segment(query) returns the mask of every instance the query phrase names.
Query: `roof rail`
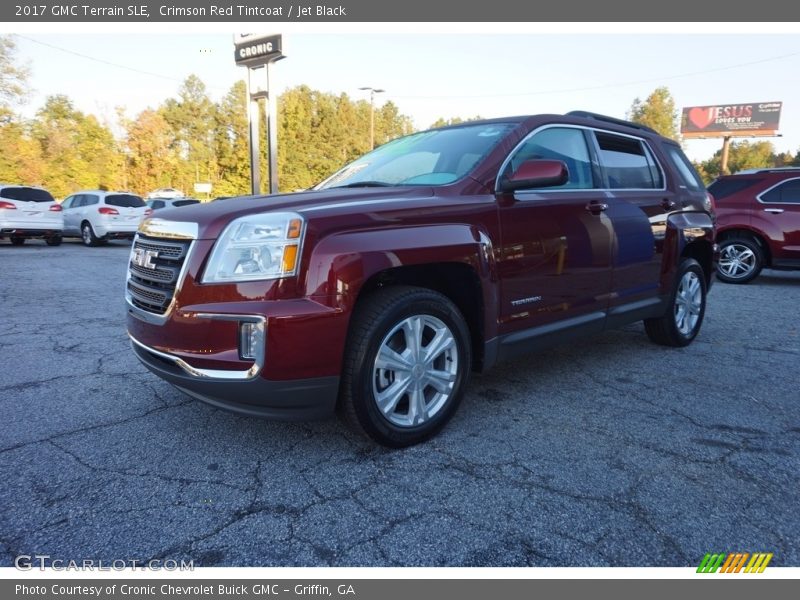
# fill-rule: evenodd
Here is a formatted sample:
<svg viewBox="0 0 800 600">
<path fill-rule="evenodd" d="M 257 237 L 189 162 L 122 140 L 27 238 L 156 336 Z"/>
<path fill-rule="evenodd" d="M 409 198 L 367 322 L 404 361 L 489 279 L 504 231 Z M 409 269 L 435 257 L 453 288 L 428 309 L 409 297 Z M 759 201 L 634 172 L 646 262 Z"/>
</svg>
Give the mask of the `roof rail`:
<svg viewBox="0 0 800 600">
<path fill-rule="evenodd" d="M 754 174 L 773 173 L 777 173 L 791 171 L 800 171 L 800 166 L 786 166 L 782 167 L 754 168 L 741 170 L 736 172 L 735 175 L 746 174 Z"/>
<path fill-rule="evenodd" d="M 566 113 L 566 116 L 578 117 L 592 119 L 622 126 L 638 129 L 659 135 L 655 130 L 647 126 L 625 120 L 587 111 L 576 110 Z"/>
</svg>

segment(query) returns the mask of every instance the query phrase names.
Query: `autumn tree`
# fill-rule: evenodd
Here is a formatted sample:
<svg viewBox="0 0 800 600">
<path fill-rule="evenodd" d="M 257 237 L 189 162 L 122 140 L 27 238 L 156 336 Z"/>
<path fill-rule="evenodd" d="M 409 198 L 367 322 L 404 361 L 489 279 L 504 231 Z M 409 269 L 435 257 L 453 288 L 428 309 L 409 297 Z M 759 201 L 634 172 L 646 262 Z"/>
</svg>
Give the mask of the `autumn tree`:
<svg viewBox="0 0 800 600">
<path fill-rule="evenodd" d="M 213 183 L 214 195 L 230 196 L 248 194 L 250 190 L 249 135 L 247 112 L 247 93 L 244 81 L 238 81 L 231 88 L 219 104 L 214 114 L 214 149 L 217 168 Z"/>
<path fill-rule="evenodd" d="M 657 88 L 643 101 L 637 97 L 633 102 L 627 116 L 629 120 L 649 127 L 666 137 L 679 140 L 678 111 L 668 88 L 663 86 Z"/>
<path fill-rule="evenodd" d="M 442 127 L 459 124 L 472 121 L 480 120 L 484 117 L 477 115 L 473 117 L 464 118 L 458 117 L 454 117 L 446 119 L 442 117 L 440 117 L 430 125 L 429 129 Z"/>
<path fill-rule="evenodd" d="M 178 171 L 179 160 L 178 153 L 174 146 L 175 139 L 171 128 L 160 112 L 152 109 L 148 109 L 141 112 L 135 119 L 124 122 L 126 134 L 127 166 L 125 188 L 143 195 L 160 187 L 171 187 L 179 185 L 175 178 Z"/>
</svg>

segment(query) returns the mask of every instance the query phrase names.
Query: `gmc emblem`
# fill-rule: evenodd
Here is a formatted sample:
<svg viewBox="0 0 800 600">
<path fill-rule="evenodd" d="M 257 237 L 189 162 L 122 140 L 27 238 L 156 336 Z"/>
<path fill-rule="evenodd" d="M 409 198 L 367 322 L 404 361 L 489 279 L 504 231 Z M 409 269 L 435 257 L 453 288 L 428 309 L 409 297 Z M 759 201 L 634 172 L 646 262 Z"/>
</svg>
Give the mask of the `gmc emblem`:
<svg viewBox="0 0 800 600">
<path fill-rule="evenodd" d="M 141 248 L 135 248 L 133 252 L 132 263 L 137 266 L 150 269 L 155 269 L 156 266 L 153 260 L 158 257 L 158 252 L 151 250 L 145 250 Z"/>
</svg>

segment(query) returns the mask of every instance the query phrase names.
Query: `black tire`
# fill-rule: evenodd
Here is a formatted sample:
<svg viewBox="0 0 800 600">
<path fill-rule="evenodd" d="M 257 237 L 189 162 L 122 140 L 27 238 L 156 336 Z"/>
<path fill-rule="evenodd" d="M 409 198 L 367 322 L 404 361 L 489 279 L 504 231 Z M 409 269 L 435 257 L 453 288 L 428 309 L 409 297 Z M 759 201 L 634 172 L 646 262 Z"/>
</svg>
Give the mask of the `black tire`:
<svg viewBox="0 0 800 600">
<path fill-rule="evenodd" d="M 96 236 L 91 225 L 88 221 L 84 221 L 81 225 L 81 239 L 84 245 L 91 247 L 98 246 L 102 240 Z"/>
<path fill-rule="evenodd" d="M 460 403 L 471 369 L 470 335 L 464 319 L 457 307 L 446 296 L 424 288 L 393 286 L 376 291 L 359 303 L 352 320 L 345 353 L 340 394 L 339 412 L 349 425 L 384 446 L 398 448 L 417 444 L 437 434 L 454 414 Z M 410 362 L 394 369 L 380 368 L 376 362 L 381 349 Z M 413 345 L 406 345 L 406 331 L 420 331 L 416 352 Z M 442 349 L 431 350 L 435 354 L 429 359 L 424 356 L 435 339 L 448 342 Z M 377 395 L 385 391 L 395 402 L 387 401 L 383 410 L 379 407 Z M 446 375 L 446 379 L 428 377 L 434 373 Z M 445 391 L 435 386 L 434 379 Z"/>
<path fill-rule="evenodd" d="M 57 246 L 61 245 L 62 241 L 62 236 L 60 235 L 57 235 L 46 238 L 46 244 L 49 246 Z"/>
<path fill-rule="evenodd" d="M 10 239 L 10 243 L 15 246 L 20 246 L 26 243 L 26 239 L 27 238 L 15 236 L 11 236 Z"/>
<path fill-rule="evenodd" d="M 747 236 L 725 238 L 720 244 L 720 259 L 717 269 L 717 278 L 725 283 L 740 284 L 748 283 L 757 277 L 763 268 L 765 262 L 763 249 L 754 238 Z"/>
<path fill-rule="evenodd" d="M 677 271 L 670 297 L 668 309 L 662 317 L 644 320 L 645 329 L 650 340 L 657 344 L 674 347 L 684 347 L 691 343 L 700 331 L 706 309 L 707 293 L 706 277 L 702 268 L 696 260 L 688 258 L 681 262 Z M 695 290 L 694 283 L 698 283 L 699 302 L 690 302 Z M 687 315 L 687 306 L 697 307 L 696 313 L 690 309 Z"/>
</svg>

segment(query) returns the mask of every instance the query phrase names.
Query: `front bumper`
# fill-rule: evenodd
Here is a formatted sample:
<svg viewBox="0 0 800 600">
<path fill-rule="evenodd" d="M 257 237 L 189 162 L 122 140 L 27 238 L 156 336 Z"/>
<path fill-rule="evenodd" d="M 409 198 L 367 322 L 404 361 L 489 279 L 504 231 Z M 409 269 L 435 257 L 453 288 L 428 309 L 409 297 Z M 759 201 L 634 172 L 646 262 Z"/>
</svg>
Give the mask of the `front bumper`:
<svg viewBox="0 0 800 600">
<path fill-rule="evenodd" d="M 332 376 L 328 377 L 274 381 L 258 376 L 235 378 L 237 379 L 216 377 L 214 372 L 196 369 L 178 357 L 149 347 L 131 336 L 131 344 L 135 355 L 150 371 L 189 395 L 210 405 L 244 415 L 280 420 L 309 420 L 325 418 L 333 413 L 338 395 L 339 377 Z"/>
</svg>

